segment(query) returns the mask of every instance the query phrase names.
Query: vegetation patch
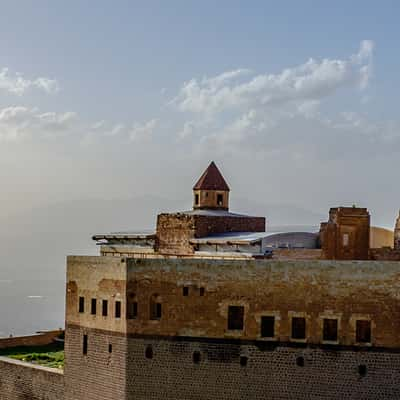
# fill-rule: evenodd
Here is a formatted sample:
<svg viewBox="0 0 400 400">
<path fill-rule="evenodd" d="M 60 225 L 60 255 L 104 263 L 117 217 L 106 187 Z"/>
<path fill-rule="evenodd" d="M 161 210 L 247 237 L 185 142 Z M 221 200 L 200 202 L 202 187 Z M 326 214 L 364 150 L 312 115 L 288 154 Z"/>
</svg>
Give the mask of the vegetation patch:
<svg viewBox="0 0 400 400">
<path fill-rule="evenodd" d="M 4 356 L 12 358 L 18 360 L 28 362 L 35 364 L 53 368 L 63 369 L 64 363 L 64 346 L 62 342 L 56 342 L 51 344 L 43 346 L 25 346 L 2 349 L 0 349 L 0 356 Z"/>
</svg>

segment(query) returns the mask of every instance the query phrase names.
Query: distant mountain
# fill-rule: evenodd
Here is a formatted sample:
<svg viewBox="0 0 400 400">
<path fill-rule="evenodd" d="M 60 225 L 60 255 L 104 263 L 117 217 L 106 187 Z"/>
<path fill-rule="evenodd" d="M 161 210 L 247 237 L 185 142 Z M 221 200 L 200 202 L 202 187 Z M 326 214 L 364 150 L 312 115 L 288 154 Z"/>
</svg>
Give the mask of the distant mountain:
<svg viewBox="0 0 400 400">
<path fill-rule="evenodd" d="M 36 279 L 41 280 L 64 279 L 65 273 L 65 256 L 69 254 L 97 254 L 98 250 L 90 237 L 95 233 L 149 229 L 154 229 L 158 212 L 181 211 L 191 209 L 190 199 L 182 201 L 170 200 L 155 196 L 143 196 L 131 199 L 102 200 L 94 199 L 64 202 L 30 210 L 23 213 L 0 220 L 0 279 Z M 324 216 L 295 206 L 259 204 L 241 198 L 233 200 L 232 211 L 267 217 L 268 226 L 279 225 L 318 225 Z"/>
</svg>

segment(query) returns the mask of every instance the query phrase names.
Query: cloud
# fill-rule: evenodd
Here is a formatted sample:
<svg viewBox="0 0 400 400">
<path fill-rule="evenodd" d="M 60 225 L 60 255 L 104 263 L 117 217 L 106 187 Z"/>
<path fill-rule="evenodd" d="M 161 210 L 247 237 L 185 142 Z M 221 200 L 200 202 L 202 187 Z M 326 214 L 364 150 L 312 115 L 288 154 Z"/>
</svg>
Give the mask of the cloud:
<svg viewBox="0 0 400 400">
<path fill-rule="evenodd" d="M 130 132 L 129 136 L 132 141 L 142 140 L 151 138 L 152 136 L 157 123 L 157 119 L 152 119 L 144 123 L 134 123 Z"/>
<path fill-rule="evenodd" d="M 73 112 L 68 112 L 60 113 L 50 112 L 42 113 L 36 108 L 31 108 L 19 106 L 7 107 L 0 110 L 0 141 L 20 141 L 27 138 L 42 138 L 48 136 L 54 136 L 68 131 L 76 120 L 77 114 Z"/>
<path fill-rule="evenodd" d="M 59 86 L 58 82 L 54 79 L 50 79 L 45 77 L 39 77 L 35 79 L 29 79 L 25 78 L 19 73 L 14 74 L 10 74 L 8 68 L 2 68 L 0 71 L 0 90 L 8 92 L 18 96 L 21 96 L 26 93 L 29 89 L 34 88 L 41 90 L 48 94 L 55 93 L 59 91 Z"/>
<path fill-rule="evenodd" d="M 225 72 L 215 77 L 199 79 L 193 79 L 184 83 L 178 94 L 171 102 L 181 112 L 201 113 L 211 115 L 244 107 L 254 108 L 300 101 L 318 101 L 331 95 L 343 87 L 359 87 L 364 90 L 369 82 L 371 75 L 371 62 L 374 45 L 372 41 L 362 41 L 358 52 L 347 59 L 343 60 L 330 59 L 326 58 L 321 60 L 310 59 L 305 63 L 295 67 L 285 69 L 277 74 L 263 74 L 255 75 L 246 80 L 242 79 L 250 74 L 250 70 L 241 69 Z"/>
</svg>

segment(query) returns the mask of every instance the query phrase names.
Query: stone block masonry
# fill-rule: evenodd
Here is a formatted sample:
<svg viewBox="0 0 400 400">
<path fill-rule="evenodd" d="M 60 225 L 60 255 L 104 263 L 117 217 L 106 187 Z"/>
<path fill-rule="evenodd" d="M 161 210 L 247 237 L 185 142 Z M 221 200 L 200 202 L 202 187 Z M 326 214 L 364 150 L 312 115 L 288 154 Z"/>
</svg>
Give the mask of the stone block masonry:
<svg viewBox="0 0 400 400">
<path fill-rule="evenodd" d="M 64 400 L 64 376 L 63 372 L 56 369 L 48 368 L 22 362 L 4 357 L 0 357 L 0 400 Z"/>
</svg>

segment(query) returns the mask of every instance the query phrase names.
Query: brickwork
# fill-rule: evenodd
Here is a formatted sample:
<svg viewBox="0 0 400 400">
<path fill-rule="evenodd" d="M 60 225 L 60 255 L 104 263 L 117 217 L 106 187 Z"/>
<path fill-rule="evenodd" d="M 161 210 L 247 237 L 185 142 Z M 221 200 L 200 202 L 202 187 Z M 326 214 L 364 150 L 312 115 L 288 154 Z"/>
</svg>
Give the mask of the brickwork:
<svg viewBox="0 0 400 400">
<path fill-rule="evenodd" d="M 384 248 L 380 248 L 378 249 L 370 249 L 370 253 L 369 251 L 371 261 L 372 260 L 383 261 L 400 261 L 400 249 Z"/>
<path fill-rule="evenodd" d="M 121 400 L 125 399 L 125 388 L 126 376 L 125 369 L 127 350 L 126 338 L 114 332 L 100 333 L 93 329 L 89 329 L 82 327 L 70 325 L 66 327 L 65 364 L 65 368 L 66 400 Z M 83 355 L 83 335 L 87 335 L 88 341 L 87 354 Z"/>
<path fill-rule="evenodd" d="M 222 216 L 196 215 L 180 213 L 173 213 L 171 214 L 159 214 L 157 220 L 157 230 L 156 249 L 159 253 L 168 255 L 169 254 L 184 255 L 193 254 L 194 250 L 192 246 L 188 241 L 192 238 L 199 238 L 218 233 L 237 232 L 265 232 L 265 217 L 235 216 Z"/>
<path fill-rule="evenodd" d="M 0 357 L 0 400 L 64 400 L 64 376 L 63 372 L 56 369 L 48 368 L 22 362 L 4 357 Z"/>
<path fill-rule="evenodd" d="M 339 207 L 337 208 L 331 208 L 329 214 L 329 221 L 321 224 L 320 235 L 321 243 L 325 259 L 352 260 L 368 260 L 369 255 L 370 225 L 370 216 L 366 208 L 346 207 Z"/>
</svg>

